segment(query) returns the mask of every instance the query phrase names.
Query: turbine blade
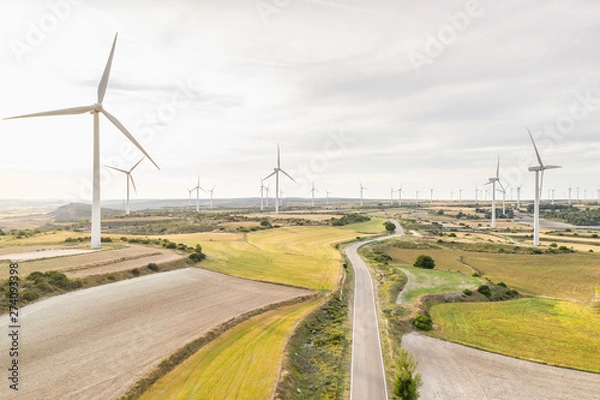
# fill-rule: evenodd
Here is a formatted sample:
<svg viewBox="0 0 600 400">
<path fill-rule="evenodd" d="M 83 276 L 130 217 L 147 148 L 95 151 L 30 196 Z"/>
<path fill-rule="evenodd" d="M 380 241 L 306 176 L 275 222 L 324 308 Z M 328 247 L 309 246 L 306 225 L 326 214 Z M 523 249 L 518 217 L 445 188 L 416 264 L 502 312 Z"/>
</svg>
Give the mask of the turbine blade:
<svg viewBox="0 0 600 400">
<path fill-rule="evenodd" d="M 137 194 L 137 189 L 132 175 L 130 174 L 128 174 L 128 176 L 131 180 L 132 185 L 134 189 L 136 196 Z"/>
<path fill-rule="evenodd" d="M 263 181 L 266 180 L 272 176 L 276 174 L 277 171 L 275 171 L 273 172 L 263 179 Z"/>
<path fill-rule="evenodd" d="M 13 119 L 35 117 L 52 116 L 81 114 L 95 110 L 94 106 L 84 106 L 82 107 L 75 107 L 55 110 L 36 113 L 21 115 L 12 117 L 2 118 L 6 120 Z"/>
<path fill-rule="evenodd" d="M 280 168 L 280 147 L 278 142 L 277 145 L 277 167 Z"/>
<path fill-rule="evenodd" d="M 536 155 L 538 162 L 541 167 L 545 167 L 544 166 L 542 161 L 538 150 L 532 135 L 529 129 L 530 128 L 527 128 L 529 135 L 533 144 Z"/>
<path fill-rule="evenodd" d="M 129 171 L 130 172 L 131 172 L 143 161 L 145 157 L 144 157 L 138 161 Z"/>
<path fill-rule="evenodd" d="M 144 155 L 155 165 L 157 169 L 161 170 L 156 163 L 143 148 L 137 141 L 133 136 L 114 116 L 104 109 L 102 109 L 101 112 L 121 131 Z"/>
<path fill-rule="evenodd" d="M 109 77 L 115 48 L 118 34 L 117 32 L 114 39 L 113 43 L 108 60 L 106 65 L 100 82 L 98 88 L 97 92 L 98 104 L 102 104 L 105 94 L 107 87 Z"/>
<path fill-rule="evenodd" d="M 544 173 L 544 169 L 541 170 L 540 186 L 539 188 L 540 194 L 539 194 L 541 198 L 542 189 L 543 187 Z"/>
<path fill-rule="evenodd" d="M 561 166 L 551 165 L 547 165 L 543 167 L 545 168 L 543 169 L 553 169 L 562 168 Z"/>
<path fill-rule="evenodd" d="M 498 156 L 497 167 L 496 174 L 496 178 L 499 179 L 499 168 L 500 164 L 499 155 Z"/>
<path fill-rule="evenodd" d="M 106 167 L 123 173 L 128 174 L 129 171 L 128 171 L 118 168 L 106 165 L 103 165 Z"/>
<path fill-rule="evenodd" d="M 280 169 L 280 173 L 281 172 L 287 176 L 289 178 L 295 183 L 297 183 L 294 178 L 289 175 L 288 173 L 283 170 Z"/>
</svg>

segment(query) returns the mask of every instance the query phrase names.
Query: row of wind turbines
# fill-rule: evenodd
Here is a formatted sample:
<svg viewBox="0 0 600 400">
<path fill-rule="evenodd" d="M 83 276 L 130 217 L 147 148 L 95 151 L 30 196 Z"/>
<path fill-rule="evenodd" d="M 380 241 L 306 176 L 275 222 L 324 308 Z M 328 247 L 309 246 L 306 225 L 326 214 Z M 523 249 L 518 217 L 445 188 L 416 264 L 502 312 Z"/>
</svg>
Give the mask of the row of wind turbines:
<svg viewBox="0 0 600 400">
<path fill-rule="evenodd" d="M 91 248 L 101 248 L 100 168 L 100 135 L 99 118 L 100 114 L 104 115 L 123 135 L 137 147 L 144 156 L 128 170 L 111 166 L 106 167 L 125 174 L 127 179 L 127 200 L 126 213 L 130 214 L 130 185 L 137 191 L 132 175 L 133 170 L 146 158 L 159 170 L 159 166 L 121 122 L 104 108 L 103 102 L 106 92 L 110 75 L 118 34 L 114 38 L 110 53 L 97 89 L 97 98 L 94 104 L 22 115 L 6 118 L 11 119 L 52 116 L 74 115 L 89 113 L 93 115 L 93 161 L 91 237 Z M 543 183 L 544 170 L 558 168 L 557 166 L 543 164 L 531 132 L 529 132 L 539 165 L 528 168 L 531 172 L 535 172 L 534 240 L 534 245 L 539 245 L 539 205 Z M 277 145 L 277 153 L 276 166 L 270 174 L 261 180 L 261 210 L 264 209 L 264 193 L 267 193 L 266 201 L 268 207 L 268 192 L 269 186 L 264 187 L 264 181 L 275 176 L 275 214 L 279 213 L 279 209 L 283 192 L 280 188 L 280 173 L 292 181 L 296 182 L 293 177 L 281 168 L 281 158 L 279 145 Z M 498 184 L 498 189 L 503 195 L 503 201 L 506 196 L 506 189 L 499 180 L 499 158 L 495 177 L 489 179 L 487 183 L 492 185 L 492 226 L 495 227 L 495 210 L 496 184 Z M 210 205 L 212 209 L 215 185 L 209 191 L 200 186 L 199 176 L 196 185 L 188 190 L 191 204 L 191 193 L 196 190 L 196 208 L 199 212 L 199 196 L 200 190 L 206 193 L 210 193 Z M 396 190 L 391 188 L 391 201 L 393 205 L 394 193 L 398 193 L 400 206 L 402 199 L 402 187 Z M 314 207 L 315 194 L 318 190 L 313 183 L 311 190 L 311 203 Z M 364 191 L 368 189 L 360 182 L 360 204 L 362 207 Z M 329 203 L 329 191 L 325 190 L 327 203 Z M 433 187 L 430 191 L 431 200 L 433 201 Z M 462 188 L 459 192 L 459 202 L 462 196 Z M 518 197 L 520 193 L 520 187 L 518 187 Z M 418 199 L 419 192 L 417 189 L 416 194 Z"/>
</svg>

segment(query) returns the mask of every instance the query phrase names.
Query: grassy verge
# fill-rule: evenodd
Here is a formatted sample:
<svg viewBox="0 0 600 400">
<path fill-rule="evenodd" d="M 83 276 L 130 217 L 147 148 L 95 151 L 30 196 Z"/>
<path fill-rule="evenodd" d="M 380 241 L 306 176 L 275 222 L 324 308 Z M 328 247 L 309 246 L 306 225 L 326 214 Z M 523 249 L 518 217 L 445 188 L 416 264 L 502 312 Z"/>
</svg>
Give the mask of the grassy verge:
<svg viewBox="0 0 600 400">
<path fill-rule="evenodd" d="M 351 326 L 349 316 L 348 306 L 354 281 L 352 268 L 347 268 L 347 274 L 340 293 L 333 294 L 328 301 L 306 318 L 298 327 L 290 340 L 286 349 L 287 356 L 283 373 L 276 392 L 276 399 L 343 399 L 347 397 L 348 374 L 350 362 L 350 346 Z"/>
<path fill-rule="evenodd" d="M 371 218 L 371 221 L 361 222 L 355 223 L 343 226 L 342 228 L 343 230 L 352 231 L 357 233 L 370 234 L 377 234 L 385 232 L 384 223 L 387 219 L 377 218 Z"/>
<path fill-rule="evenodd" d="M 272 310 L 253 317 L 228 330 L 216 338 L 225 328 L 221 328 L 208 337 L 201 338 L 162 363 L 149 377 L 139 383 L 130 393 L 123 397 L 127 399 L 184 399 L 195 398 L 218 399 L 270 399 L 274 390 L 284 347 L 294 326 L 322 300 L 316 298 L 309 301 Z M 156 382 L 140 397 L 136 394 L 143 391 L 151 381 Z M 185 358 L 200 347 L 201 349 L 186 359 Z M 215 339 L 203 347 L 210 340 Z"/>
<path fill-rule="evenodd" d="M 444 271 L 428 270 L 411 267 L 398 267 L 406 274 L 410 275 L 411 283 L 409 287 L 403 293 L 402 298 L 403 302 L 410 302 L 422 295 L 429 294 L 433 294 L 461 292 L 465 289 L 475 289 L 482 284 L 481 280 L 477 278 L 459 273 Z"/>
<path fill-rule="evenodd" d="M 459 343 L 478 348 L 515 357 L 566 367 L 596 372 L 600 372 L 600 361 L 592 355 L 600 353 L 600 314 L 590 306 L 571 302 L 542 299 L 522 299 L 497 303 L 479 303 L 441 304 L 433 306 L 430 311 L 433 321 L 439 326 L 435 336 Z"/>
</svg>

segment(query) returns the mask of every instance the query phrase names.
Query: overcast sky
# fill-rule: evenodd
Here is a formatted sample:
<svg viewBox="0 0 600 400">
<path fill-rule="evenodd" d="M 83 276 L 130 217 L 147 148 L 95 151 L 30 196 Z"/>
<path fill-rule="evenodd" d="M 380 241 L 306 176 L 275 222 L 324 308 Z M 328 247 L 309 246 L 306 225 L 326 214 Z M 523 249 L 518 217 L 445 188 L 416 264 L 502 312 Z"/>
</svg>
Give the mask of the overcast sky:
<svg viewBox="0 0 600 400">
<path fill-rule="evenodd" d="M 526 126 L 532 130 L 544 162 L 564 167 L 545 174 L 543 197 L 553 187 L 557 198 L 566 196 L 569 185 L 580 188 L 580 197 L 596 198 L 600 184 L 600 3 L 591 0 L 527 1 L 281 0 L 70 1 L 66 0 L 31 1 L 11 0 L 0 4 L 0 117 L 96 103 L 97 89 L 116 31 L 119 35 L 104 106 L 128 128 L 160 166 L 160 172 L 146 160 L 133 173 L 139 192 L 131 198 L 184 198 L 200 173 L 202 187 L 215 187 L 216 197 L 246 197 L 259 195 L 260 178 L 271 173 L 276 161 L 276 142 L 281 144 L 283 169 L 296 178 L 298 184 L 282 179 L 284 196 L 309 196 L 310 182 L 336 196 L 359 197 L 359 181 L 364 184 L 367 198 L 389 198 L 391 186 L 403 185 L 405 198 L 429 198 L 429 188 L 434 188 L 434 198 L 458 197 L 459 188 L 468 199 L 494 174 L 498 155 L 504 184 L 523 185 L 523 197 L 533 196 L 533 176 L 526 168 L 536 162 Z M 89 202 L 92 161 L 92 115 L 84 115 L 0 121 L 0 199 L 49 198 Z M 142 157 L 107 119 L 101 117 L 101 163 L 128 169 Z M 119 199 L 125 195 L 125 176 L 103 168 L 102 199 Z"/>
</svg>

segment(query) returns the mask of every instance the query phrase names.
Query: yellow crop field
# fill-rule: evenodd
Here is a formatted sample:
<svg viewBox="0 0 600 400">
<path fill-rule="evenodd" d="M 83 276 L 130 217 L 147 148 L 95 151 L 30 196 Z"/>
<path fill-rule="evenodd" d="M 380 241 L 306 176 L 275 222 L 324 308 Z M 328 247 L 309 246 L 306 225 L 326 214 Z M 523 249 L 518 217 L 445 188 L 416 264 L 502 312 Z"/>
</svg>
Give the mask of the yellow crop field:
<svg viewBox="0 0 600 400">
<path fill-rule="evenodd" d="M 384 223 L 387 219 L 379 218 L 371 218 L 371 221 L 362 222 L 351 224 L 341 227 L 342 229 L 358 233 L 367 234 L 376 234 L 385 232 Z"/>
<path fill-rule="evenodd" d="M 333 290 L 340 276 L 341 270 L 341 254 L 332 245 L 338 242 L 351 240 L 355 237 L 355 233 L 328 226 L 307 227 L 299 226 L 297 227 L 286 227 L 247 233 L 246 235 L 221 233 L 173 235 L 161 237 L 191 245 L 200 243 L 208 258 L 202 263 L 202 267 L 219 272 L 244 278 L 273 282 L 319 290 Z M 221 234 L 225 240 L 219 240 Z"/>
<path fill-rule="evenodd" d="M 252 318 L 231 329 L 193 355 L 157 382 L 142 396 L 140 400 L 170 399 L 271 399 L 275 386 L 284 348 L 296 324 L 319 304 L 319 298 L 313 300 L 273 310 Z"/>
<path fill-rule="evenodd" d="M 0 240 L 0 244 L 4 246 L 23 245 L 34 245 L 57 244 L 62 244 L 68 238 L 90 237 L 89 233 L 82 233 L 67 231 L 57 231 L 55 232 L 39 233 L 29 237 L 25 237 L 17 239 L 11 235 L 2 236 Z"/>
<path fill-rule="evenodd" d="M 474 347 L 515 357 L 561 366 L 596 372 L 600 372 L 600 359 L 594 355 L 600 354 L 600 314 L 590 306 L 579 303 L 541 299 L 522 299 L 505 302 L 483 303 L 468 303 L 440 304 L 431 308 L 430 313 L 434 322 L 438 327 L 435 334 L 441 338 Z"/>
</svg>

